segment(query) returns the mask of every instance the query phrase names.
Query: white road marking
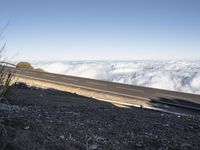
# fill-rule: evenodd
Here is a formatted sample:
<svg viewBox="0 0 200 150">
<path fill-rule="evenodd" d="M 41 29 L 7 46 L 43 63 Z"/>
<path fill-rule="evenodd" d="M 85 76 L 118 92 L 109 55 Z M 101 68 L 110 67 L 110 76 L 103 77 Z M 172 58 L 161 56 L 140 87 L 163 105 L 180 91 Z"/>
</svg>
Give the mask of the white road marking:
<svg viewBox="0 0 200 150">
<path fill-rule="evenodd" d="M 76 79 L 75 79 L 63 77 L 62 79 L 67 80 L 73 81 L 77 81 L 78 82 L 80 80 Z"/>
<path fill-rule="evenodd" d="M 169 110 L 165 110 L 161 108 L 156 108 L 152 106 L 147 105 L 145 106 L 146 105 L 141 105 L 135 104 L 127 103 L 116 101 L 111 100 L 107 99 L 103 99 L 95 97 L 92 97 L 95 99 L 111 103 L 119 104 L 127 106 L 130 106 L 142 108 L 149 109 L 161 112 L 163 112 L 171 114 L 179 115 L 183 115 L 187 116 L 187 114 L 175 112 Z"/>
<path fill-rule="evenodd" d="M 56 76 L 45 74 L 41 74 L 44 76 L 51 77 L 55 78 Z"/>
<path fill-rule="evenodd" d="M 157 95 L 164 96 L 174 98 L 187 100 L 185 99 L 190 100 L 192 99 L 190 99 L 185 97 L 175 96 L 167 94 L 157 93 L 155 94 Z"/>
<path fill-rule="evenodd" d="M 144 92 L 144 91 L 131 88 L 119 87 L 115 87 L 118 89 L 122 89 L 127 90 L 140 92 Z"/>
<path fill-rule="evenodd" d="M 88 89 L 91 90 L 93 90 L 101 92 L 109 93 L 119 95 L 133 98 L 137 98 L 137 99 L 150 101 L 150 100 L 149 98 L 145 98 L 143 97 L 137 96 L 126 94 L 115 92 L 109 91 L 98 89 L 88 87 L 74 84 L 69 83 L 65 83 L 57 81 L 55 81 L 47 79 L 33 77 L 19 74 L 14 74 L 16 75 L 27 78 L 31 79 L 35 79 L 36 80 L 49 82 L 57 84 L 56 83 L 58 84 L 77 87 Z"/>
<path fill-rule="evenodd" d="M 112 103 L 124 105 L 128 106 L 141 107 L 142 106 L 144 108 L 142 105 L 140 105 L 129 103 L 116 101 L 107 99 L 104 99 L 96 97 L 92 97 L 92 98 L 103 101 Z"/>
<path fill-rule="evenodd" d="M 106 84 L 99 83 L 88 81 L 87 81 L 84 83 L 92 84 L 96 85 L 107 86 Z"/>
</svg>

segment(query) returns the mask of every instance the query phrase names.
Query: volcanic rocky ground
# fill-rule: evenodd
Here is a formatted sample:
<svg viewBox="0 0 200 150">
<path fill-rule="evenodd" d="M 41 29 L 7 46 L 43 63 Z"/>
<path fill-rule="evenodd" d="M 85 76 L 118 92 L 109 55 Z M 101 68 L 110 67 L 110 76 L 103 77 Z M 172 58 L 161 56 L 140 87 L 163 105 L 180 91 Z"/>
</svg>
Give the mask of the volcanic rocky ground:
<svg viewBox="0 0 200 150">
<path fill-rule="evenodd" d="M 78 150 L 124 150 L 139 149 L 154 150 L 159 149 L 163 150 L 172 149 L 176 150 L 180 149 L 185 150 L 189 149 L 194 150 L 200 149 L 200 115 L 192 115 L 186 116 L 171 114 L 140 108 L 129 107 L 129 108 L 118 107 L 110 103 L 108 103 L 70 93 L 58 91 L 53 89 L 44 89 L 36 87 L 27 86 L 20 83 L 13 85 L 4 102 L 0 103 L 0 149 L 5 150 Z"/>
</svg>

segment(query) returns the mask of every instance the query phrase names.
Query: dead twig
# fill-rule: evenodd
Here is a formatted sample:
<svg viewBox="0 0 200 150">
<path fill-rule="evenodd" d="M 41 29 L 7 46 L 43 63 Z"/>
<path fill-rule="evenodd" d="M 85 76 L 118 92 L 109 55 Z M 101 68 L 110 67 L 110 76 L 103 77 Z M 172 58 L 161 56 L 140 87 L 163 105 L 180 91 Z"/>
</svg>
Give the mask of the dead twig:
<svg viewBox="0 0 200 150">
<path fill-rule="evenodd" d="M 86 139 L 87 139 L 86 142 L 85 146 L 86 144 L 86 150 L 89 150 L 89 141 L 93 138 L 91 137 L 87 138 L 87 136 L 86 134 Z"/>
</svg>

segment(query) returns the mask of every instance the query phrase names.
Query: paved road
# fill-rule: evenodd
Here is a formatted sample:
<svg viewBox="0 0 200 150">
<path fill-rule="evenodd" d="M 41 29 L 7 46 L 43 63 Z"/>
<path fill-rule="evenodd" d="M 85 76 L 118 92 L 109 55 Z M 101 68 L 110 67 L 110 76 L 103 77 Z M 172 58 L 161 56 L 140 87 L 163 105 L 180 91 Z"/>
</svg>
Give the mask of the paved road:
<svg viewBox="0 0 200 150">
<path fill-rule="evenodd" d="M 178 92 L 171 91 L 145 87 L 130 85 L 111 82 L 97 80 L 85 78 L 71 76 L 65 75 L 56 74 L 44 72 L 37 72 L 29 70 L 6 67 L 6 70 L 10 70 L 16 74 L 17 76 L 44 81 L 60 84 L 64 85 L 68 85 L 81 88 L 93 90 L 103 92 L 119 95 L 138 99 L 147 101 L 161 104 L 161 103 L 180 106 L 184 107 L 188 107 L 193 109 L 200 110 L 200 95 L 191 94 Z"/>
</svg>

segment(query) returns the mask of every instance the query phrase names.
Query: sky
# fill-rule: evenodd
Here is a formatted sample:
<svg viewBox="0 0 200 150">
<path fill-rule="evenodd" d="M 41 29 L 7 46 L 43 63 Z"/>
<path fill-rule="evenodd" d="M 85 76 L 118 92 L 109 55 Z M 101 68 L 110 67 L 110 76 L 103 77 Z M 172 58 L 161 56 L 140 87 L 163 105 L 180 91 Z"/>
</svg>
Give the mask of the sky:
<svg viewBox="0 0 200 150">
<path fill-rule="evenodd" d="M 10 59 L 41 61 L 42 60 L 60 60 L 64 61 L 73 60 L 167 60 L 171 59 L 186 60 L 200 60 L 200 0 L 0 0 L 0 27 L 2 28 L 8 24 L 3 33 L 3 40 L 1 36 L 1 43 L 6 42 L 6 56 Z"/>
</svg>

